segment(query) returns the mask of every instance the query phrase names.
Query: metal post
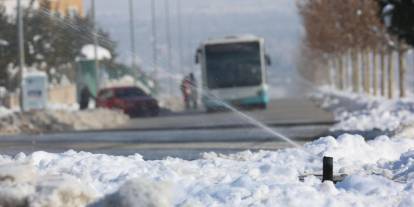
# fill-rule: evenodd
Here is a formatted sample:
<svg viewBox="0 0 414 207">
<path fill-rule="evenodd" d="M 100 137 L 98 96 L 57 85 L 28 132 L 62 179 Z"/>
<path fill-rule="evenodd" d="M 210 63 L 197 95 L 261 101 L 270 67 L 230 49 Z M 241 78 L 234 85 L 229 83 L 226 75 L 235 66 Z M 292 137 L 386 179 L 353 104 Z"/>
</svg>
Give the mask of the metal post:
<svg viewBox="0 0 414 207">
<path fill-rule="evenodd" d="M 331 157 L 325 157 L 327 156 L 323 157 L 323 173 L 322 182 L 325 181 L 333 181 L 333 158 Z"/>
<path fill-rule="evenodd" d="M 94 52 L 95 65 L 96 85 L 96 92 L 98 92 L 100 85 L 100 73 L 99 68 L 98 49 L 98 40 L 96 15 L 95 0 L 92 0 L 91 5 L 92 12 L 93 30 L 93 34 Z M 95 93 L 94 95 L 96 95 Z"/>
<path fill-rule="evenodd" d="M 23 111 L 23 93 L 22 86 L 25 69 L 25 59 L 24 40 L 23 20 L 23 11 L 21 3 L 21 0 L 17 0 L 17 7 L 18 29 L 17 27 L 18 33 L 18 44 L 19 48 L 18 49 L 19 61 L 20 81 L 20 90 L 21 88 L 20 95 L 20 106 Z"/>
<path fill-rule="evenodd" d="M 178 37 L 179 59 L 179 69 L 184 75 L 185 71 L 183 69 L 183 37 L 182 18 L 182 11 L 181 0 L 177 0 L 177 25 L 178 23 L 177 32 Z"/>
<path fill-rule="evenodd" d="M 170 74 L 173 74 L 172 69 L 172 50 L 171 36 L 170 17 L 170 10 L 169 1 L 171 0 L 165 0 L 165 19 L 167 43 L 167 49 L 168 65 L 168 69 L 170 72 Z M 169 81 L 169 94 L 172 95 L 173 81 L 171 75 L 168 77 Z"/>
<path fill-rule="evenodd" d="M 133 69 L 137 67 L 136 54 L 136 50 L 135 35 L 135 31 L 134 14 L 134 6 L 133 1 L 135 0 L 129 0 L 129 9 L 130 27 L 130 34 L 131 48 L 132 58 L 131 62 L 131 66 Z"/>
<path fill-rule="evenodd" d="M 158 73 L 157 62 L 157 35 L 156 16 L 156 9 L 155 0 L 151 0 L 151 19 L 152 35 L 152 39 L 153 55 L 153 59 L 154 75 L 154 79 L 157 80 Z"/>
</svg>

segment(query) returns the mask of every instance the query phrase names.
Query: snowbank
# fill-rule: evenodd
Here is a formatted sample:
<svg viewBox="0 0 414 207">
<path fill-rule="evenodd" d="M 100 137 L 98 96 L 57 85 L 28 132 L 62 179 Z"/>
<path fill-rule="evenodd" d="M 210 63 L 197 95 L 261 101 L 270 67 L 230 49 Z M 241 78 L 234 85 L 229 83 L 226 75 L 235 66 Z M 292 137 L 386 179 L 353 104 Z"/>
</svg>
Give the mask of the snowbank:
<svg viewBox="0 0 414 207">
<path fill-rule="evenodd" d="M 11 163 L 0 165 L 0 206 L 17 206 L 50 207 L 54 206 L 59 207 L 85 206 L 89 203 L 96 199 L 96 195 L 93 190 L 86 186 L 73 176 L 63 175 L 64 176 L 48 175 L 38 175 L 34 167 L 31 163 Z"/>
<path fill-rule="evenodd" d="M 338 122 L 332 129 L 334 131 L 365 131 L 376 130 L 392 132 L 398 131 L 414 123 L 414 100 L 407 98 L 405 99 L 391 100 L 383 98 L 373 97 L 369 97 L 363 94 L 356 94 L 348 92 L 342 92 L 327 88 L 322 88 L 319 93 L 313 96 L 315 98 L 321 102 L 323 108 L 333 111 Z"/>
<path fill-rule="evenodd" d="M 106 109 L 98 109 L 94 110 L 81 111 L 63 110 L 53 110 L 18 113 L 11 113 L 0 118 L 0 134 L 35 133 L 56 132 L 78 130 L 104 129 L 118 126 L 125 123 L 129 120 L 128 116 L 120 112 Z"/>
<path fill-rule="evenodd" d="M 12 111 L 4 107 L 0 106 L 0 118 L 7 116 L 13 113 Z"/>
<path fill-rule="evenodd" d="M 135 206 L 139 204 L 145 204 L 157 206 L 326 206 L 414 206 L 414 139 L 390 139 L 384 136 L 371 141 L 365 141 L 362 136 L 344 135 L 337 139 L 326 137 L 307 144 L 301 149 L 286 149 L 275 151 L 262 151 L 254 153 L 248 151 L 226 156 L 213 153 L 205 154 L 203 159 L 189 161 L 173 158 L 155 161 L 146 161 L 138 154 L 125 157 L 70 151 L 60 154 L 37 152 L 27 156 L 22 153 L 15 157 L 0 156 L 0 163 L 15 165 L 22 163 L 30 163 L 34 169 L 34 173 L 37 177 L 50 176 L 68 178 L 79 181 L 66 186 L 65 181 L 58 185 L 53 185 L 53 189 L 66 189 L 73 201 L 80 198 L 95 198 L 90 206 Z M 334 173 L 345 173 L 349 175 L 344 181 L 336 184 L 329 182 L 322 183 L 312 174 L 321 174 L 321 160 L 324 155 L 334 156 Z M 48 197 L 60 198 L 45 188 L 37 178 L 34 182 L 23 179 L 22 183 L 30 189 L 17 194 L 21 197 L 34 198 L 39 192 L 47 200 L 55 200 Z M 10 188 L 2 188 L 4 193 L 17 192 Z M 308 175 L 302 183 L 297 177 L 301 175 Z M 15 171 L 13 175 L 28 171 Z"/>
<path fill-rule="evenodd" d="M 7 15 L 13 15 L 13 17 L 16 13 L 17 3 L 17 1 L 9 1 L 5 0 L 7 1 L 3 1 L 0 3 L 4 5 L 6 10 L 5 10 Z M 21 0 L 21 3 L 22 7 L 28 7 L 30 4 L 30 0 Z M 38 8 L 38 2 L 36 1 L 34 1 L 33 8 Z"/>
<path fill-rule="evenodd" d="M 90 44 L 82 47 L 81 52 L 82 55 L 88 60 L 94 60 L 95 58 L 95 46 Z M 112 57 L 112 56 L 109 50 L 100 46 L 97 46 L 97 58 L 98 60 L 111 59 Z"/>
</svg>

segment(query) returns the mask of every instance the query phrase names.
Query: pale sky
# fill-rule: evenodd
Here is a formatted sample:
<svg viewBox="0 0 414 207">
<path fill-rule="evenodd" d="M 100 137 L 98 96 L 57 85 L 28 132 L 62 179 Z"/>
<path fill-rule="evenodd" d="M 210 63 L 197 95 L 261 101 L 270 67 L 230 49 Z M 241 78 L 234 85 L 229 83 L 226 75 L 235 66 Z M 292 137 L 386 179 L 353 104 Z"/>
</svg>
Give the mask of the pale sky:
<svg viewBox="0 0 414 207">
<path fill-rule="evenodd" d="M 291 70 L 294 66 L 294 62 L 296 55 L 296 50 L 300 42 L 302 30 L 294 0 L 181 0 L 182 7 L 183 41 L 185 67 L 190 70 L 194 56 L 194 52 L 199 43 L 210 37 L 217 37 L 240 34 L 252 34 L 266 38 L 267 48 L 274 62 L 283 70 Z M 119 42 L 118 51 L 120 55 L 120 59 L 129 63 L 132 56 L 130 52 L 128 4 L 128 0 L 97 0 L 97 15 L 100 26 L 111 33 L 112 37 Z M 151 70 L 152 58 L 150 11 L 150 0 L 134 1 L 137 46 L 137 55 L 146 70 Z M 157 45 L 160 56 L 159 66 L 165 67 L 167 62 L 166 52 L 165 0 L 157 0 Z M 178 68 L 178 59 L 177 4 L 177 0 L 169 0 L 171 15 L 170 15 L 173 55 L 173 65 Z M 89 7 L 90 0 L 85 0 L 86 6 Z"/>
</svg>

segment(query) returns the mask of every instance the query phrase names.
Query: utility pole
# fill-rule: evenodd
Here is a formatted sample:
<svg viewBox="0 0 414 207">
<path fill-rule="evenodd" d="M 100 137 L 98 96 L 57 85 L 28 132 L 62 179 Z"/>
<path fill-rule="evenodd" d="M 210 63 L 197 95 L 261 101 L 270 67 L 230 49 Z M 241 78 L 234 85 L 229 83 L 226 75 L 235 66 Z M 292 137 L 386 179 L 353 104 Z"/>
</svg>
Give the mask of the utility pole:
<svg viewBox="0 0 414 207">
<path fill-rule="evenodd" d="M 18 48 L 19 61 L 20 81 L 20 87 L 22 86 L 25 69 L 25 59 L 24 40 L 23 21 L 23 11 L 21 3 L 21 0 L 17 0 L 17 13 L 18 23 L 17 27 L 18 33 Z M 23 111 L 23 91 L 21 87 L 20 96 L 20 106 Z"/>
<path fill-rule="evenodd" d="M 168 69 L 166 69 L 169 70 L 171 74 L 173 74 L 172 67 L 172 51 L 171 36 L 170 17 L 170 10 L 169 1 L 171 0 L 165 0 L 165 20 L 166 28 L 167 46 Z M 168 77 L 169 81 L 169 94 L 172 95 L 172 92 L 173 84 L 171 75 Z"/>
<path fill-rule="evenodd" d="M 19 68 L 21 75 L 22 78 L 23 76 L 24 68 L 25 64 L 25 60 L 24 41 L 23 20 L 23 11 L 21 3 L 21 0 L 18 0 L 17 4 L 18 20 L 18 42 L 19 50 L 18 48 L 19 58 Z"/>
<path fill-rule="evenodd" d="M 172 70 L 172 50 L 171 35 L 170 18 L 170 11 L 169 0 L 165 0 L 165 17 L 166 33 L 167 45 L 168 69 L 171 70 Z"/>
<path fill-rule="evenodd" d="M 183 36 L 182 17 L 182 13 L 181 0 L 177 0 L 177 21 L 178 27 L 177 31 L 178 39 L 179 57 L 179 68 L 180 70 L 184 75 L 185 71 L 183 69 Z"/>
<path fill-rule="evenodd" d="M 96 15 L 95 0 L 92 0 L 92 4 L 91 6 L 92 12 L 93 30 L 93 35 L 94 53 L 95 67 L 96 89 L 96 93 L 98 92 L 100 85 L 100 75 L 99 66 L 98 51 L 98 47 L 97 26 Z M 96 95 L 98 94 L 93 94 Z"/>
<path fill-rule="evenodd" d="M 155 0 L 151 0 L 151 19 L 152 35 L 153 59 L 154 75 L 154 79 L 157 80 L 158 74 L 158 68 L 157 63 L 158 59 L 157 54 L 157 34 L 156 15 L 156 9 Z"/>
<path fill-rule="evenodd" d="M 135 0 L 129 0 L 129 9 L 130 27 L 130 32 L 131 50 L 132 58 L 131 63 L 131 67 L 134 69 L 136 69 L 137 65 L 138 65 L 136 59 L 136 50 L 135 35 L 134 10 L 134 6 L 133 1 Z"/>
</svg>

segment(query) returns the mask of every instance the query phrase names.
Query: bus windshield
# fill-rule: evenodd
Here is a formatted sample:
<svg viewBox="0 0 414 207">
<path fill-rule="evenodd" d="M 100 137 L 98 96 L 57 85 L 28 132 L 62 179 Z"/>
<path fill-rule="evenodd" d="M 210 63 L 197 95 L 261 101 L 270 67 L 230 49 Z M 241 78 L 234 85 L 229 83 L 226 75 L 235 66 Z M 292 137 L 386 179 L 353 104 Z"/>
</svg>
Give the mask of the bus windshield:
<svg viewBox="0 0 414 207">
<path fill-rule="evenodd" d="M 260 56 L 260 47 L 258 42 L 251 42 L 247 43 L 239 43 L 225 44 L 209 45 L 205 47 L 206 65 L 207 85 L 209 89 L 222 88 L 240 87 L 247 86 L 253 86 L 260 85 L 262 81 L 262 76 Z"/>
</svg>

